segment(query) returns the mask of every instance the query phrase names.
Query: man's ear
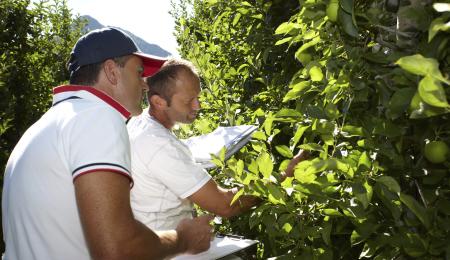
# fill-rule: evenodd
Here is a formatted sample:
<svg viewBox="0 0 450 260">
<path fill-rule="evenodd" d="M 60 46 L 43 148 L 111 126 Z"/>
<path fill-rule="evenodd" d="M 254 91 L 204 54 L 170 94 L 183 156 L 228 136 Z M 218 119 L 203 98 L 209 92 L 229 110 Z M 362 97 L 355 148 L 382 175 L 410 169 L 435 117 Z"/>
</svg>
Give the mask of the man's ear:
<svg viewBox="0 0 450 260">
<path fill-rule="evenodd" d="M 152 95 L 150 98 L 150 102 L 151 106 L 159 110 L 164 110 L 166 109 L 168 105 L 166 100 L 160 96 L 158 95 Z"/>
<path fill-rule="evenodd" d="M 111 59 L 107 59 L 103 64 L 103 69 L 105 73 L 105 75 L 109 82 L 113 85 L 117 85 L 118 79 L 118 72 L 117 68 L 119 66 Z"/>
</svg>

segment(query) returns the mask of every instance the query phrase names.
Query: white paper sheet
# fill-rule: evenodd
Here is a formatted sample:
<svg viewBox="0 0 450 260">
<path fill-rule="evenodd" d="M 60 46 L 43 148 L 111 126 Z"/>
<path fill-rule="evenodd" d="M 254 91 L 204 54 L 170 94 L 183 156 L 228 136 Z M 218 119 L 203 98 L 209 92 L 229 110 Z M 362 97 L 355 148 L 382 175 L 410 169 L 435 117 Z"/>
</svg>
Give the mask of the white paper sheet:
<svg viewBox="0 0 450 260">
<path fill-rule="evenodd" d="M 195 136 L 185 140 L 183 140 L 190 150 L 197 163 L 199 163 L 205 168 L 210 168 L 215 167 L 215 164 L 211 162 L 211 154 L 219 155 L 222 148 L 225 147 L 226 151 L 225 159 L 227 159 L 247 143 L 251 139 L 251 135 L 258 127 L 251 125 L 239 125 L 241 126 L 219 127 L 211 133 L 199 136 Z"/>
</svg>

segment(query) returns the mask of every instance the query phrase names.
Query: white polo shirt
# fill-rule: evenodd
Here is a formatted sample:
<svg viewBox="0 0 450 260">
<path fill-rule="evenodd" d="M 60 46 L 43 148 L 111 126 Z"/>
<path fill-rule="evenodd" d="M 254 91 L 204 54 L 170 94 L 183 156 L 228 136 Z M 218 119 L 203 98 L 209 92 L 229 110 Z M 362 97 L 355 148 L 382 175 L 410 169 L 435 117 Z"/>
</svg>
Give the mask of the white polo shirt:
<svg viewBox="0 0 450 260">
<path fill-rule="evenodd" d="M 22 259 L 37 259 L 54 260 L 69 259 L 77 260 L 90 258 L 79 217 L 76 202 L 73 182 L 77 177 L 97 171 L 104 171 L 123 175 L 132 181 L 130 173 L 129 141 L 125 123 L 131 114 L 123 107 L 104 93 L 90 87 L 76 86 L 61 86 L 54 89 L 53 107 L 46 112 L 41 118 L 26 131 L 14 149 L 8 161 L 5 171 L 2 204 L 3 229 L 6 246 L 5 259 L 11 260 Z"/>
<path fill-rule="evenodd" d="M 186 198 L 193 194 L 206 184 L 211 177 L 203 168 L 196 164 L 188 147 L 179 140 L 176 136 L 148 114 L 148 110 L 144 110 L 143 114 L 131 119 L 127 126 L 130 138 L 132 166 L 134 186 L 131 192 L 131 204 L 135 218 L 154 230 L 161 230 L 174 229 L 182 218 L 192 218 L 192 204 Z"/>
</svg>

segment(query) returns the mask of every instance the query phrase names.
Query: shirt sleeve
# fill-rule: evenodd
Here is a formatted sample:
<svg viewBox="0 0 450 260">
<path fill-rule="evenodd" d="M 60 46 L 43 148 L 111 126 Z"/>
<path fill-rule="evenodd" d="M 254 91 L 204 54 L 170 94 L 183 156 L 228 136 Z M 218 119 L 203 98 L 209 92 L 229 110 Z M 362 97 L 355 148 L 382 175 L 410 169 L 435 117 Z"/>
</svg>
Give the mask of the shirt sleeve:
<svg viewBox="0 0 450 260">
<path fill-rule="evenodd" d="M 132 180 L 130 172 L 130 148 L 128 136 L 124 119 L 115 111 L 107 107 L 96 107 L 75 115 L 66 125 L 62 133 L 62 140 L 69 168 L 72 173 L 73 180 L 82 175 L 99 171 L 103 171 L 121 174 L 128 178 L 132 186 Z"/>
<path fill-rule="evenodd" d="M 157 152 L 151 161 L 149 167 L 153 174 L 157 178 L 176 195 L 183 199 L 188 197 L 197 191 L 207 183 L 212 178 L 200 165 L 196 164 L 189 151 L 179 140 L 172 139 Z"/>
</svg>

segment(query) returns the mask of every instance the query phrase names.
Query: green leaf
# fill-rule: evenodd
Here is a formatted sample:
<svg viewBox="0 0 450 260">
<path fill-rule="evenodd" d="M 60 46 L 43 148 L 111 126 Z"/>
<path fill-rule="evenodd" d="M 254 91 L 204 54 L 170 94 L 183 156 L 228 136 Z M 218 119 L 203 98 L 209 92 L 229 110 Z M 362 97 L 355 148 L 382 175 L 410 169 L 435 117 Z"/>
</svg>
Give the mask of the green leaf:
<svg viewBox="0 0 450 260">
<path fill-rule="evenodd" d="M 265 152 L 263 152 L 258 156 L 257 161 L 258 168 L 265 178 L 269 178 L 270 177 L 273 170 L 273 164 L 271 158 L 269 154 Z"/>
<path fill-rule="evenodd" d="M 219 158 L 222 162 L 225 161 L 226 149 L 225 145 L 220 151 L 219 154 Z"/>
<path fill-rule="evenodd" d="M 283 229 L 286 233 L 290 233 L 293 227 L 292 226 L 290 223 L 285 223 L 282 227 L 282 231 Z"/>
<path fill-rule="evenodd" d="M 283 102 L 286 102 L 291 100 L 296 99 L 301 96 L 301 94 L 305 91 L 302 91 L 306 89 L 310 86 L 310 82 L 309 81 L 299 80 L 295 80 L 295 81 L 291 83 L 290 88 L 291 86 L 291 90 L 287 93 L 283 99 Z"/>
<path fill-rule="evenodd" d="M 423 101 L 432 106 L 445 108 L 450 106 L 449 105 L 446 99 L 446 94 L 440 82 L 438 81 L 434 78 L 428 75 L 422 79 L 419 83 L 418 91 L 420 96 Z"/>
<path fill-rule="evenodd" d="M 358 162 L 358 167 L 359 167 L 363 166 L 365 170 L 369 170 L 371 167 L 371 162 L 370 158 L 365 150 L 361 155 Z"/>
<path fill-rule="evenodd" d="M 431 41 L 439 31 L 446 31 L 450 29 L 450 23 L 448 20 L 449 16 L 448 15 L 444 15 L 433 20 L 429 28 L 429 33 L 428 42 L 432 42 Z"/>
<path fill-rule="evenodd" d="M 280 188 L 271 183 L 268 183 L 266 186 L 269 192 L 268 197 L 269 201 L 274 204 L 281 204 L 285 205 L 285 196 L 283 192 L 282 192 Z"/>
<path fill-rule="evenodd" d="M 306 143 L 308 144 L 303 144 L 299 146 L 299 148 L 310 151 L 315 151 L 324 152 L 324 150 L 322 146 L 318 144 L 312 143 Z"/>
<path fill-rule="evenodd" d="M 353 183 L 352 187 L 352 191 L 355 196 L 357 199 L 357 200 L 361 202 L 365 210 L 369 205 L 370 201 L 365 188 L 362 184 L 358 183 Z"/>
<path fill-rule="evenodd" d="M 311 47 L 316 45 L 317 44 L 321 41 L 321 38 L 319 37 L 315 37 L 310 41 L 304 44 L 296 51 L 295 55 L 296 57 L 300 55 L 300 53 L 304 52 L 306 50 Z"/>
<path fill-rule="evenodd" d="M 339 109 L 338 109 L 336 105 L 332 103 L 328 103 L 325 108 L 325 112 L 327 116 L 331 119 L 335 119 L 339 117 L 340 115 Z"/>
<path fill-rule="evenodd" d="M 211 154 L 211 160 L 215 165 L 219 167 L 223 167 L 224 166 L 223 162 L 224 160 L 219 157 L 222 156 L 222 154 L 222 153 L 221 153 L 220 152 L 219 156 L 215 155 L 216 154 Z M 222 152 L 223 149 L 223 147 L 221 151 Z M 225 155 L 223 154 L 223 155 L 223 156 Z"/>
<path fill-rule="evenodd" d="M 241 13 L 237 12 L 235 16 L 234 17 L 232 24 L 234 26 L 238 23 L 242 15 Z"/>
<path fill-rule="evenodd" d="M 258 166 L 257 162 L 255 160 L 251 160 L 250 164 L 246 165 L 248 166 L 248 170 L 253 173 L 256 174 L 258 174 L 259 173 Z"/>
<path fill-rule="evenodd" d="M 211 6 L 217 4 L 218 0 L 206 0 L 205 3 L 206 5 Z"/>
<path fill-rule="evenodd" d="M 450 109 L 448 108 L 444 108 L 436 107 L 429 105 L 422 100 L 418 91 L 417 91 L 413 98 L 412 98 L 409 110 L 411 110 L 410 115 L 410 119 L 415 119 L 431 117 L 442 114 L 449 113 Z"/>
<path fill-rule="evenodd" d="M 405 252 L 409 255 L 415 258 L 418 258 L 425 255 L 427 252 L 427 244 L 418 234 L 414 233 L 406 233 L 406 237 L 403 241 L 404 247 Z"/>
<path fill-rule="evenodd" d="M 244 169 L 244 162 L 242 160 L 238 160 L 236 164 L 236 173 L 238 176 L 242 174 Z"/>
<path fill-rule="evenodd" d="M 355 230 L 353 230 L 350 237 L 350 241 L 352 246 L 354 246 L 364 241 L 364 238 Z"/>
<path fill-rule="evenodd" d="M 323 228 L 320 230 L 322 238 L 327 245 L 331 245 L 331 238 L 332 224 L 329 222 L 327 222 L 323 224 L 322 225 Z"/>
<path fill-rule="evenodd" d="M 385 208 L 386 208 L 391 212 L 392 216 L 395 220 L 399 220 L 402 213 L 401 203 L 398 199 L 398 193 L 394 193 L 389 190 L 386 186 L 376 182 L 375 187 L 375 191 L 377 195 L 377 196 L 382 202 Z"/>
<path fill-rule="evenodd" d="M 297 23 L 287 22 L 285 22 L 278 26 L 279 27 L 275 30 L 275 34 L 297 34 L 292 31 L 299 31 L 297 30 L 301 29 L 301 25 Z"/>
<path fill-rule="evenodd" d="M 263 124 L 265 132 L 268 135 L 270 135 L 272 131 L 273 122 L 274 118 L 272 114 L 270 113 L 272 112 L 270 112 Z"/>
<path fill-rule="evenodd" d="M 310 62 L 312 58 L 311 54 L 304 52 L 300 53 L 296 53 L 295 55 L 295 58 L 301 62 L 303 66 L 305 66 Z"/>
<path fill-rule="evenodd" d="M 300 139 L 303 135 L 305 131 L 310 127 L 308 126 L 300 126 L 302 127 L 298 127 L 294 135 L 293 140 L 293 146 L 294 146 L 298 143 Z"/>
<path fill-rule="evenodd" d="M 287 37 L 277 41 L 275 44 L 276 45 L 281 45 L 285 43 L 289 42 L 294 38 L 291 36 L 289 37 Z"/>
<path fill-rule="evenodd" d="M 396 61 L 397 66 L 398 64 L 404 70 L 416 75 L 426 76 L 429 75 L 435 78 L 440 80 L 444 80 L 441 73 L 439 69 L 439 64 L 436 59 L 430 58 L 426 58 L 419 54 L 403 57 Z"/>
<path fill-rule="evenodd" d="M 297 118 L 302 117 L 302 114 L 296 110 L 293 109 L 283 108 L 275 114 L 275 118 L 281 118 L 288 117 Z"/>
<path fill-rule="evenodd" d="M 258 14 L 256 15 L 252 15 L 251 17 L 256 19 L 259 20 L 263 20 L 263 15 L 262 14 Z"/>
<path fill-rule="evenodd" d="M 353 0 L 341 0 L 340 2 L 339 0 L 340 7 L 346 12 L 351 14 L 352 12 L 353 14 Z"/>
<path fill-rule="evenodd" d="M 324 214 L 328 216 L 343 216 L 343 214 L 336 209 L 324 209 L 322 210 L 323 214 Z"/>
<path fill-rule="evenodd" d="M 364 136 L 363 128 L 358 126 L 348 125 L 344 125 L 341 132 L 343 136 L 347 137 L 358 136 Z"/>
<path fill-rule="evenodd" d="M 267 137 L 264 132 L 260 131 L 254 131 L 256 132 L 252 133 L 252 137 L 253 139 L 262 140 L 264 141 L 267 140 Z"/>
<path fill-rule="evenodd" d="M 233 205 L 240 197 L 240 196 L 244 194 L 244 189 L 240 189 L 234 196 L 230 204 L 231 205 Z"/>
<path fill-rule="evenodd" d="M 416 91 L 414 88 L 401 88 L 396 91 L 391 98 L 389 102 L 388 108 L 389 114 L 391 119 L 395 119 L 401 116 L 407 110 Z"/>
<path fill-rule="evenodd" d="M 382 176 L 378 178 L 377 177 L 376 181 L 385 185 L 388 189 L 397 194 L 399 194 L 401 190 L 399 185 L 397 181 L 393 178 L 389 176 Z"/>
<path fill-rule="evenodd" d="M 310 68 L 309 73 L 312 81 L 316 82 L 321 81 L 322 81 L 324 76 L 320 67 L 318 66 L 314 66 Z"/>
<path fill-rule="evenodd" d="M 275 149 L 283 156 L 287 158 L 292 158 L 293 156 L 293 154 L 291 150 L 290 150 L 288 146 L 284 145 L 277 145 L 279 146 L 275 146 Z"/>
<path fill-rule="evenodd" d="M 350 36 L 355 38 L 359 38 L 359 35 L 358 30 L 356 26 L 352 17 L 352 14 L 345 11 L 341 8 L 338 11 L 338 20 L 344 30 L 345 33 Z"/>
<path fill-rule="evenodd" d="M 426 228 L 430 228 L 430 220 L 426 211 L 424 207 L 417 202 L 414 198 L 409 195 L 402 193 L 400 193 L 400 199 L 417 217 L 424 225 Z"/>
<path fill-rule="evenodd" d="M 299 181 L 301 183 L 307 184 L 308 183 L 314 183 L 314 182 L 317 178 L 315 172 L 309 171 L 304 171 L 300 168 L 296 168 L 294 173 L 295 179 Z"/>
</svg>

